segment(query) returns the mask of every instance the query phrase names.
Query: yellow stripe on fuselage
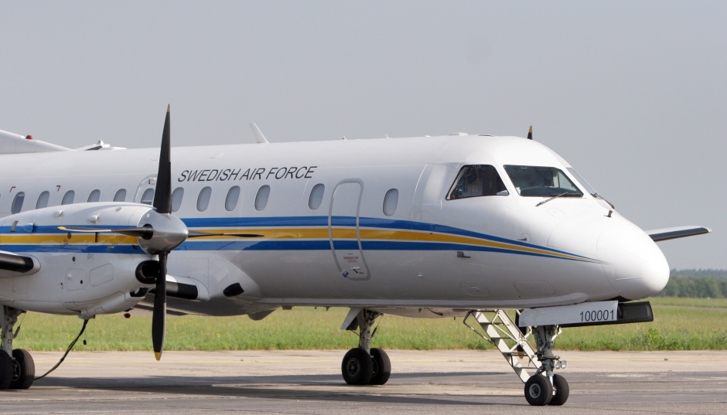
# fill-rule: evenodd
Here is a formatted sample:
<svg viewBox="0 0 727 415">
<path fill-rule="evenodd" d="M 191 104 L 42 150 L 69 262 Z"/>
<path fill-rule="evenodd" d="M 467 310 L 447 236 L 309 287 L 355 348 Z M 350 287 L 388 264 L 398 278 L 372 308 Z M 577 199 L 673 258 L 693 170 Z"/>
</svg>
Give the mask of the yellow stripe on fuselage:
<svg viewBox="0 0 727 415">
<path fill-rule="evenodd" d="M 105 245 L 114 244 L 123 244 L 127 245 L 134 244 L 138 244 L 137 238 L 132 236 L 85 233 L 71 233 L 69 234 L 8 234 L 0 235 L 0 245 L 5 244 L 101 244 Z"/>
<path fill-rule="evenodd" d="M 368 241 L 409 241 L 471 245 L 531 254 L 535 254 L 567 259 L 591 262 L 600 262 L 591 259 L 545 249 L 489 240 L 480 238 L 422 231 L 382 229 L 364 229 L 359 230 L 361 240 Z M 19 244 L 38 245 L 51 244 L 58 245 L 62 244 L 113 245 L 134 245 L 139 244 L 137 238 L 132 236 L 85 233 L 57 233 L 55 234 L 8 234 L 0 235 L 0 244 Z M 330 239 L 329 227 L 304 228 L 194 228 L 197 230 L 214 234 L 231 234 L 195 238 L 195 241 L 214 240 L 239 240 L 237 233 L 262 235 L 258 238 L 248 238 L 252 240 L 276 239 L 289 240 L 294 239 L 311 240 Z M 356 227 L 337 227 L 330 230 L 334 239 L 356 240 L 358 237 Z"/>
<path fill-rule="evenodd" d="M 592 262 L 600 262 L 579 256 L 556 252 L 551 250 L 506 243 L 471 237 L 422 231 L 408 231 L 385 229 L 359 229 L 361 240 L 408 241 L 451 243 L 473 245 L 533 254 L 544 255 L 568 259 Z M 262 228 L 226 229 L 195 229 L 211 233 L 250 233 L 262 235 L 263 239 L 329 239 L 329 228 Z M 358 239 L 356 229 L 352 227 L 336 227 L 331 232 L 334 239 Z M 235 236 L 212 236 L 200 239 L 235 239 Z"/>
</svg>

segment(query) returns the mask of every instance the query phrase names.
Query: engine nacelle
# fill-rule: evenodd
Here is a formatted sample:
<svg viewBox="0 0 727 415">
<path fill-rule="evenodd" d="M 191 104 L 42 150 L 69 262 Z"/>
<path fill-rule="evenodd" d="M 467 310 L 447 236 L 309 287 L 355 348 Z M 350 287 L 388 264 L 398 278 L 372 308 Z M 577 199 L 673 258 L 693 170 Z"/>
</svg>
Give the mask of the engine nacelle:
<svg viewBox="0 0 727 415">
<path fill-rule="evenodd" d="M 62 226 L 107 229 L 118 229 L 142 227 L 149 224 L 149 218 L 157 214 L 150 205 L 113 202 L 100 202 L 57 206 L 23 212 L 0 219 L 0 251 L 4 252 L 5 265 L 0 262 L 0 303 L 20 309 L 47 313 L 93 315 L 119 312 L 135 306 L 144 296 L 134 297 L 141 287 L 150 287 L 138 280 L 136 274 L 139 264 L 154 258 L 142 244 L 150 239 L 141 237 L 95 232 L 78 233 L 59 230 Z M 24 262 L 12 256 L 24 257 Z"/>
</svg>

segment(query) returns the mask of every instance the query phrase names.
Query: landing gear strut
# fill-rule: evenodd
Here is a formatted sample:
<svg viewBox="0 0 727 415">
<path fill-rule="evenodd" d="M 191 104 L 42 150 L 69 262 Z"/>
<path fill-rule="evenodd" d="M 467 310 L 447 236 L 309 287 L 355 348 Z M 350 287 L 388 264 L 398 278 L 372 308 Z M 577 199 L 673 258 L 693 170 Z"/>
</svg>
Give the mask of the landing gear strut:
<svg viewBox="0 0 727 415">
<path fill-rule="evenodd" d="M 26 351 L 22 349 L 17 349 L 13 350 L 12 343 L 15 336 L 13 329 L 19 315 L 25 312 L 24 311 L 5 306 L 0 309 L 0 320 L 2 340 L 2 350 L 0 350 L 0 390 L 9 389 L 27 389 L 32 385 L 35 375 L 35 367 L 34 362 L 30 354 Z"/>
<path fill-rule="evenodd" d="M 381 349 L 369 347 L 374 333 L 370 331 L 377 318 L 381 316 L 379 313 L 364 309 L 360 310 L 352 310 L 351 313 L 358 312 L 348 325 L 344 323 L 346 330 L 355 330 L 358 326 L 359 330 L 359 347 L 349 350 L 344 357 L 342 363 L 341 368 L 343 377 L 347 384 L 354 385 L 384 385 L 388 380 L 391 373 L 391 364 L 387 354 Z"/>
</svg>

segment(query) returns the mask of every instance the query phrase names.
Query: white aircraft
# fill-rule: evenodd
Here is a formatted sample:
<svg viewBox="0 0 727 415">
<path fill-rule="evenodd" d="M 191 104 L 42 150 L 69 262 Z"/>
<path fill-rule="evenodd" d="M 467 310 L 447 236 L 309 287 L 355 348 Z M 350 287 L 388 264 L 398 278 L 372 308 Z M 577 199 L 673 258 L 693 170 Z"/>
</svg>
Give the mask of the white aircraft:
<svg viewBox="0 0 727 415">
<path fill-rule="evenodd" d="M 382 313 L 413 317 L 467 317 L 484 338 L 494 343 L 524 383 L 526 400 L 534 405 L 561 405 L 568 399 L 568 383 L 553 370 L 567 366 L 552 352 L 560 327 L 652 321 L 649 302 L 628 302 L 656 294 L 666 285 L 670 269 L 655 241 L 710 232 L 704 227 L 687 227 L 645 232 L 623 217 L 588 185 L 565 160 L 543 145 L 527 138 L 458 134 L 452 136 L 283 143 L 269 143 L 253 123 L 257 144 L 215 145 L 171 149 L 168 111 L 161 149 L 117 149 L 101 143 L 73 150 L 6 132 L 0 133 L 0 288 L 3 351 L 0 355 L 0 388 L 29 388 L 36 372 L 29 352 L 12 348 L 16 318 L 25 311 L 75 315 L 84 319 L 138 308 L 153 310 L 152 338 L 157 360 L 163 352 L 167 295 L 170 312 L 215 315 L 248 315 L 257 321 L 279 308 L 298 306 L 350 307 L 342 328 L 359 331 L 359 345 L 345 354 L 341 372 L 347 384 L 385 384 L 392 370 L 385 351 L 371 347 L 371 326 Z M 517 310 L 514 322 L 503 310 Z M 537 347 L 532 348 L 527 340 L 532 333 Z"/>
</svg>

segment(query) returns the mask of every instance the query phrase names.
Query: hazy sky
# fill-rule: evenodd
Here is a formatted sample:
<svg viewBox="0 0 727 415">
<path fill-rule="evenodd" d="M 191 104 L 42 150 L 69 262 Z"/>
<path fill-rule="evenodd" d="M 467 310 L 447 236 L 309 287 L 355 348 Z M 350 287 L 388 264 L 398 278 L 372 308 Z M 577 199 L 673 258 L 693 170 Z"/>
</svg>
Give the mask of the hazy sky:
<svg viewBox="0 0 727 415">
<path fill-rule="evenodd" d="M 101 140 L 121 147 L 158 146 L 167 102 L 172 104 L 174 145 L 253 142 L 247 123 L 256 121 L 270 141 L 280 141 L 448 134 L 455 131 L 524 136 L 532 123 L 536 138 L 563 156 L 626 217 L 645 229 L 695 224 L 713 227 L 713 234 L 659 244 L 673 268 L 727 268 L 727 142 L 727 2 L 583 2 L 334 1 L 330 2 L 272 1 L 244 2 L 79 1 L 45 2 L 0 0 L 0 128 L 73 148 Z"/>
</svg>

